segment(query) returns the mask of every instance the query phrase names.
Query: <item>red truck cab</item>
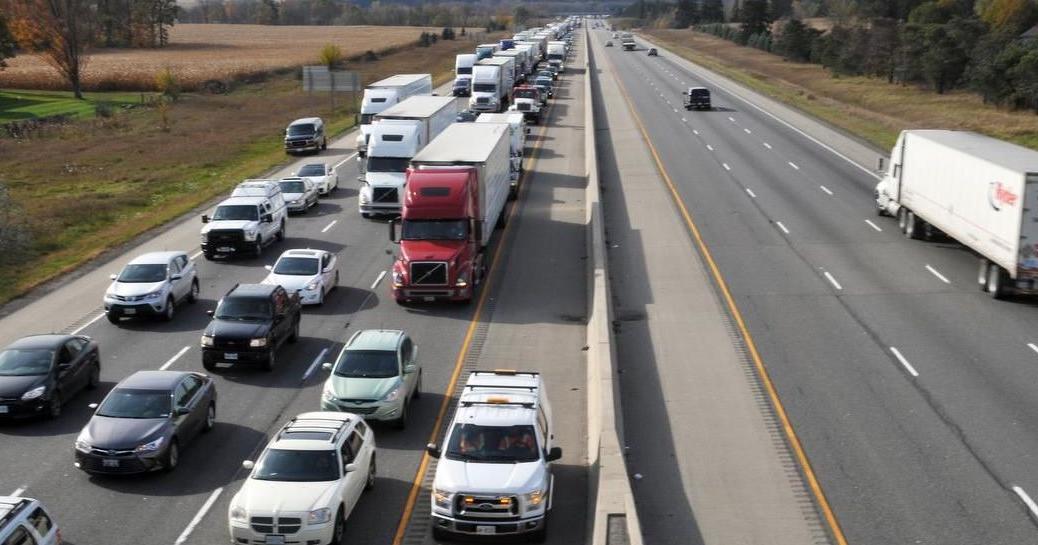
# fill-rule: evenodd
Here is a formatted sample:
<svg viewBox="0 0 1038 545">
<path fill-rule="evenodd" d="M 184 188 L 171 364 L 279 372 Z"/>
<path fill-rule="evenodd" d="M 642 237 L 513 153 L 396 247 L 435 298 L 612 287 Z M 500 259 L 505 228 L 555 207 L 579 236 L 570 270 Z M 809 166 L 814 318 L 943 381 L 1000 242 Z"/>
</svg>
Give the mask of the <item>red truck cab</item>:
<svg viewBox="0 0 1038 545">
<path fill-rule="evenodd" d="M 482 281 L 485 266 L 484 258 L 478 175 L 474 167 L 452 167 L 423 170 L 407 169 L 402 217 L 390 223 L 390 238 L 401 246 L 392 270 L 392 294 L 397 302 L 448 300 L 453 301 L 471 301 L 475 286 Z M 396 233 L 399 223 L 399 239 Z"/>
</svg>

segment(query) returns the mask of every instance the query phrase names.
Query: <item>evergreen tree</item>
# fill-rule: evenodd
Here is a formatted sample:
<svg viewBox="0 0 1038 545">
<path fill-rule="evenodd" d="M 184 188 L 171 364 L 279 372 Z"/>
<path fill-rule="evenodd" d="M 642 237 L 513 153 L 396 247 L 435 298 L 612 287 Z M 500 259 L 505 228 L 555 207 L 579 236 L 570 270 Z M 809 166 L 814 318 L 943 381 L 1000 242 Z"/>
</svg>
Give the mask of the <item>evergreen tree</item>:
<svg viewBox="0 0 1038 545">
<path fill-rule="evenodd" d="M 770 14 L 767 0 L 745 0 L 740 11 L 741 15 L 740 40 L 741 43 L 746 43 L 752 34 L 764 34 L 769 33 L 770 24 L 772 20 Z"/>
<path fill-rule="evenodd" d="M 725 17 L 724 6 L 722 0 L 701 0 L 699 17 L 700 15 L 700 21 L 706 23 L 723 22 Z"/>
</svg>

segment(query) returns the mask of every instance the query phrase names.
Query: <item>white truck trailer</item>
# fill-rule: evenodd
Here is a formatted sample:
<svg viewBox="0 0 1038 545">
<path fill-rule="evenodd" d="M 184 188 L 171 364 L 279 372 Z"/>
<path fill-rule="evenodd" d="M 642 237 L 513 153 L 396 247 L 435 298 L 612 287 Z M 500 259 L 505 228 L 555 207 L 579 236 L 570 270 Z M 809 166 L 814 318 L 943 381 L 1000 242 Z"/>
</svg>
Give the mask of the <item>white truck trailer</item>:
<svg viewBox="0 0 1038 545">
<path fill-rule="evenodd" d="M 892 151 L 888 167 L 875 192 L 878 214 L 897 216 L 899 229 L 909 238 L 929 238 L 942 233 L 979 254 L 978 285 L 996 299 L 1013 293 L 1038 294 L 1038 151 L 971 132 L 940 130 L 909 130 L 901 133 Z"/>
<path fill-rule="evenodd" d="M 473 69 L 472 94 L 469 103 L 470 109 L 481 112 L 500 112 L 507 109 L 509 102 L 511 90 L 514 85 L 514 59 L 506 57 L 492 57 L 479 61 Z"/>
<path fill-rule="evenodd" d="M 371 84 L 366 88 L 362 99 L 360 121 L 360 132 L 356 139 L 356 147 L 359 158 L 365 157 L 369 133 L 374 116 L 378 113 L 413 96 L 420 95 L 427 95 L 432 93 L 432 79 L 430 74 L 398 74 Z"/>
<path fill-rule="evenodd" d="M 509 58 L 513 59 L 514 72 L 513 81 L 518 82 L 523 81 L 529 72 L 530 64 L 528 54 L 528 48 L 519 48 L 518 47 L 496 53 L 493 58 Z"/>
<path fill-rule="evenodd" d="M 519 184 L 522 173 L 527 131 L 523 113 L 516 111 L 511 111 L 507 113 L 487 113 L 481 114 L 476 118 L 476 123 L 494 123 L 504 125 L 508 127 L 510 139 L 510 153 L 511 161 L 510 178 L 511 182 L 510 197 L 515 198 L 518 193 Z"/>
<path fill-rule="evenodd" d="M 558 72 L 561 73 L 564 71 L 564 62 L 566 55 L 565 43 L 553 41 L 548 43 L 547 56 L 548 62 L 550 66 L 556 67 Z"/>
<path fill-rule="evenodd" d="M 365 218 L 373 215 L 396 214 L 400 213 L 402 188 L 405 184 L 406 170 L 411 159 L 450 125 L 456 119 L 457 107 L 453 97 L 425 96 L 414 96 L 376 115 L 371 131 L 368 157 L 358 198 L 359 213 Z"/>
</svg>

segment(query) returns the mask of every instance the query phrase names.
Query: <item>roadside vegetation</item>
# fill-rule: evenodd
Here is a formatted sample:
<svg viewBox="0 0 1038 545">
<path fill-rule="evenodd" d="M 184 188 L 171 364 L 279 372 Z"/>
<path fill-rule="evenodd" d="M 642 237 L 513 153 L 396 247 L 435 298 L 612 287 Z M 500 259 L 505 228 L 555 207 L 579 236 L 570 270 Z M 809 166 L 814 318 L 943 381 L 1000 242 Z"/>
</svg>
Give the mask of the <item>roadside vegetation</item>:
<svg viewBox="0 0 1038 545">
<path fill-rule="evenodd" d="M 10 91 L 0 90 L 0 124 L 30 119 L 45 118 L 58 116 L 76 119 L 92 118 L 96 116 L 108 115 L 112 109 L 137 106 L 145 103 L 148 95 L 140 93 L 84 93 L 84 99 L 75 99 L 70 92 L 26 90 Z"/>
</svg>

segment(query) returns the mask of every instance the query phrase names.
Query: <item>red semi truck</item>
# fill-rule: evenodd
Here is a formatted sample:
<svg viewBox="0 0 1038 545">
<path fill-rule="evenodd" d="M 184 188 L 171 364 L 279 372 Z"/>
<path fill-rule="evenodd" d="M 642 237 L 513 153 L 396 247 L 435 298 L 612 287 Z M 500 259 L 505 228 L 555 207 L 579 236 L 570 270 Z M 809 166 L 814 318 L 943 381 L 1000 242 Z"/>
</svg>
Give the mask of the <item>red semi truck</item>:
<svg viewBox="0 0 1038 545">
<path fill-rule="evenodd" d="M 478 284 L 482 281 L 486 267 L 486 250 L 495 227 L 504 224 L 504 210 L 510 187 L 510 139 L 507 126 L 502 124 L 470 123 L 454 123 L 414 157 L 407 173 L 403 208 L 401 218 L 390 223 L 390 238 L 401 246 L 392 270 L 391 292 L 398 303 L 441 300 L 470 301 Z"/>
</svg>

